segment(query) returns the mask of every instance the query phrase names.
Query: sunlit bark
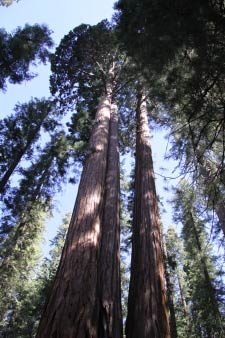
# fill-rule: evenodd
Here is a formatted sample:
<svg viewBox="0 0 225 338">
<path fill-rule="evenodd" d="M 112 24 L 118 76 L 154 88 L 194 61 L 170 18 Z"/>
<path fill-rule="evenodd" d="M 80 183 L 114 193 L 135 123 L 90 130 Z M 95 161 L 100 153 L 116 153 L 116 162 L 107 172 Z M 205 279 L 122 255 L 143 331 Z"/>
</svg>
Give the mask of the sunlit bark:
<svg viewBox="0 0 225 338">
<path fill-rule="evenodd" d="M 37 338 L 49 338 L 53 337 L 68 338 L 93 338 L 97 337 L 98 331 L 99 309 L 98 288 L 99 279 L 98 275 L 99 263 L 100 239 L 100 226 L 103 209 L 103 202 L 106 173 L 108 142 L 110 112 L 111 102 L 111 90 L 109 85 L 107 94 L 100 103 L 97 113 L 94 126 L 89 144 L 89 153 L 82 174 L 77 197 L 59 267 L 57 273 L 48 302 L 44 310 L 37 334 Z"/>
</svg>

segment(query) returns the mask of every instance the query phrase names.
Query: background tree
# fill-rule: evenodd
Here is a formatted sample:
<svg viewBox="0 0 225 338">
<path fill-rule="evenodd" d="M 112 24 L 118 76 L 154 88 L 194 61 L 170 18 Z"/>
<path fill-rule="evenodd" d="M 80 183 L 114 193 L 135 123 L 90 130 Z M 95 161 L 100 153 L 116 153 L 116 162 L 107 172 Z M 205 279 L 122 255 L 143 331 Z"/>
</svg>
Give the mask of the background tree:
<svg viewBox="0 0 225 338">
<path fill-rule="evenodd" d="M 197 205 L 194 192 L 187 184 L 183 183 L 177 193 L 176 205 L 177 215 L 177 220 L 181 221 L 183 225 L 183 229 L 182 232 L 184 240 L 184 246 L 186 253 L 186 265 L 185 267 L 189 286 L 190 310 L 192 321 L 192 333 L 194 336 L 205 337 L 221 337 L 224 335 L 223 328 L 223 322 L 222 315 L 224 306 L 221 302 L 221 290 L 216 287 L 216 280 L 218 272 L 213 264 L 212 253 L 208 243 L 207 234 L 204 228 L 204 220 L 197 219 L 195 209 Z"/>
<path fill-rule="evenodd" d="M 58 266 L 68 227 L 70 215 L 69 214 L 64 217 L 62 225 L 60 226 L 56 235 L 51 242 L 51 249 L 48 258 L 40 259 L 40 243 L 35 242 L 34 249 L 30 265 L 30 269 L 26 271 L 26 275 L 21 281 L 21 274 L 18 279 L 14 279 L 14 292 L 12 301 L 5 317 L 1 324 L 1 337 L 17 337 L 30 338 L 35 336 L 42 309 L 52 285 L 55 274 Z"/>
<path fill-rule="evenodd" d="M 60 132 L 52 137 L 52 140 L 48 143 L 39 156 L 23 173 L 24 177 L 21 179 L 19 187 L 13 189 L 11 193 L 5 199 L 5 209 L 3 209 L 3 214 L 1 224 L 0 265 L 1 276 L 0 281 L 2 293 L 1 301 L 3 314 L 10 305 L 10 296 L 13 292 L 14 288 L 14 280 L 20 276 L 21 270 L 26 272 L 27 261 L 32 260 L 33 246 L 39 239 L 43 230 L 43 225 L 44 219 L 51 214 L 52 204 L 52 198 L 57 190 L 60 189 L 68 169 L 68 162 L 69 154 L 68 145 L 64 133 Z"/>
<path fill-rule="evenodd" d="M 52 100 L 38 99 L 32 99 L 29 103 L 17 104 L 14 109 L 14 113 L 0 121 L 0 129 L 1 133 L 0 148 L 1 153 L 0 162 L 0 172 L 1 176 L 0 183 L 0 193 L 3 193 L 10 178 L 17 168 L 22 158 L 31 159 L 34 152 L 34 146 L 40 136 L 41 129 L 51 134 L 58 124 L 59 114 L 55 105 Z"/>
<path fill-rule="evenodd" d="M 165 263 L 167 264 L 167 268 L 170 275 L 170 281 L 172 285 L 172 290 L 168 289 L 166 290 L 170 292 L 170 296 L 173 302 L 175 312 L 175 316 L 177 332 L 178 337 L 186 338 L 190 337 L 191 328 L 190 311 L 189 312 L 188 296 L 189 290 L 188 292 L 187 278 L 186 274 L 184 270 L 185 262 L 185 254 L 182 240 L 178 234 L 174 226 L 169 226 L 165 234 L 164 239 L 166 243 L 167 255 L 165 259 Z M 173 332 L 171 328 L 171 334 Z"/>
<path fill-rule="evenodd" d="M 0 50 L 1 48 L 0 57 L 0 89 L 6 90 L 6 83 L 7 79 L 11 84 L 20 83 L 25 80 L 30 80 L 36 75 L 29 71 L 30 65 L 34 66 L 38 63 L 46 63 L 49 58 L 49 49 L 54 45 L 50 36 L 50 31 L 47 26 L 37 24 L 32 26 L 27 24 L 24 28 L 18 27 L 13 34 L 9 34 L 3 29 L 0 30 Z"/>
<path fill-rule="evenodd" d="M 169 320 L 170 318 L 170 328 L 171 338 L 176 338 L 178 337 L 177 330 L 177 323 L 175 311 L 174 296 L 174 285 L 171 276 L 169 264 L 169 258 L 165 239 L 163 237 L 162 241 L 163 255 L 164 263 L 165 277 L 167 290 L 167 294 L 168 304 L 170 315 Z"/>
</svg>

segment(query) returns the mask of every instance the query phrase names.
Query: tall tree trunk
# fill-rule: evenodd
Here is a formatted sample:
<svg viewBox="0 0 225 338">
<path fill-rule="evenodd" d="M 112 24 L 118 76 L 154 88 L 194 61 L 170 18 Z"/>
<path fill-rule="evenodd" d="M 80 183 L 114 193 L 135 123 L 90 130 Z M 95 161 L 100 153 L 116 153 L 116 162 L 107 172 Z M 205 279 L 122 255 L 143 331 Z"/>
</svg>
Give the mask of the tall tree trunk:
<svg viewBox="0 0 225 338">
<path fill-rule="evenodd" d="M 98 338 L 122 338 L 122 332 L 121 296 L 120 285 L 120 239 L 119 216 L 119 182 L 120 178 L 119 163 L 118 134 L 118 122 L 117 109 L 116 105 L 112 105 L 110 123 L 110 128 L 109 145 L 107 167 L 106 186 L 104 210 L 102 226 L 101 252 L 100 263 L 100 307 L 99 330 Z"/>
<path fill-rule="evenodd" d="M 109 125 L 111 101 L 111 90 L 109 85 L 108 94 L 102 99 L 97 112 L 95 122 L 89 144 L 89 154 L 84 167 L 79 187 L 76 201 L 67 236 L 63 251 L 51 294 L 44 310 L 37 333 L 37 338 L 97 338 L 99 317 L 98 273 L 100 242 L 100 226 L 103 209 L 103 202 L 106 173 L 108 142 Z"/>
<path fill-rule="evenodd" d="M 165 276 L 167 288 L 167 292 L 168 304 L 170 312 L 170 324 L 171 338 L 176 338 L 178 337 L 177 332 L 177 328 L 175 312 L 174 301 L 174 286 L 171 278 L 170 267 L 168 262 L 168 258 L 166 242 L 164 238 L 162 239 L 163 249 L 163 254 L 165 270 Z"/>
<path fill-rule="evenodd" d="M 146 101 L 143 95 L 139 94 L 136 113 L 137 121 L 136 152 L 135 183 L 134 217 L 133 226 L 132 251 L 131 268 L 131 276 L 128 300 L 128 314 L 126 326 L 126 332 L 127 338 L 170 338 L 168 315 L 166 303 L 166 293 L 164 283 L 164 275 L 162 255 L 160 240 L 160 226 L 154 177 L 153 164 L 150 143 L 150 134 L 148 124 Z"/>
</svg>

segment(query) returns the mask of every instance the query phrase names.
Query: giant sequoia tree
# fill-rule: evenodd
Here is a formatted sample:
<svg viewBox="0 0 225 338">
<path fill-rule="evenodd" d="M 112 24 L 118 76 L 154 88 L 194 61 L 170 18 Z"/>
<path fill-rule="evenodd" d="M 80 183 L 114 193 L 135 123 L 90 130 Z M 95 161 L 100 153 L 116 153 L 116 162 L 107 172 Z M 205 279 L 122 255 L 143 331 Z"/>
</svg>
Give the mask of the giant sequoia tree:
<svg viewBox="0 0 225 338">
<path fill-rule="evenodd" d="M 90 97 L 96 88 L 99 94 L 95 119 L 91 134 L 83 171 L 81 178 L 77 197 L 60 263 L 51 294 L 44 310 L 38 331 L 37 337 L 51 337 L 55 336 L 66 337 L 99 337 L 104 334 L 120 338 L 122 333 L 121 324 L 119 263 L 117 250 L 119 246 L 118 239 L 118 156 L 115 165 L 112 161 L 112 156 L 117 153 L 117 142 L 113 141 L 116 131 L 116 110 L 112 109 L 112 102 L 116 81 L 121 65 L 118 58 L 118 52 L 114 44 L 112 28 L 107 22 L 103 22 L 93 27 L 83 25 L 68 34 L 64 39 L 56 52 L 56 56 L 53 62 L 53 71 L 58 70 L 53 75 L 51 80 L 53 91 L 58 91 L 58 96 L 63 104 L 62 98 L 70 94 L 69 102 L 73 103 L 74 98 L 79 102 L 82 98 L 82 92 L 90 92 Z M 108 261 L 111 254 L 115 257 L 105 278 L 104 257 Z M 113 201 L 113 210 L 109 209 L 105 203 L 104 194 Z M 112 223 L 108 226 L 108 212 Z M 108 254 L 106 243 L 110 239 Z"/>
</svg>

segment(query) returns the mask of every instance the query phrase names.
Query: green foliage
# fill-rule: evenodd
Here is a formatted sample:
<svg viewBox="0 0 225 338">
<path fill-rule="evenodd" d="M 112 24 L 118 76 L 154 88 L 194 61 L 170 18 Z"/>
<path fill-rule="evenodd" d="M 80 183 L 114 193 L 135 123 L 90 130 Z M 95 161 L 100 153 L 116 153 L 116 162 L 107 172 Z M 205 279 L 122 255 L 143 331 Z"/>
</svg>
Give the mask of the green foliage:
<svg viewBox="0 0 225 338">
<path fill-rule="evenodd" d="M 56 276 L 56 274 L 59 263 L 63 248 L 66 238 L 67 231 L 69 226 L 71 215 L 70 213 L 67 213 L 63 219 L 63 223 L 59 226 L 57 234 L 51 242 L 51 247 L 52 247 L 49 253 L 49 258 L 46 258 L 42 265 L 40 274 L 39 275 L 39 279 L 41 279 L 44 286 L 44 293 L 45 301 L 49 294 L 53 281 Z"/>
<path fill-rule="evenodd" d="M 32 303 L 37 296 L 35 278 L 37 264 L 40 259 L 40 255 L 39 244 L 42 237 L 44 215 L 37 211 L 36 209 L 31 216 L 32 226 L 33 231 L 28 239 L 26 235 L 25 238 L 20 238 L 11 249 L 11 256 L 6 257 L 2 255 L 7 249 L 6 245 L 10 247 L 9 239 L 3 248 L 1 248 L 1 254 L 0 268 L 1 272 L 0 283 L 1 287 L 0 296 L 1 301 L 0 312 L 1 321 L 0 322 L 2 337 L 15 337 L 15 334 L 22 338 L 21 329 L 25 332 L 30 334 L 23 336 L 31 337 L 31 314 L 34 309 Z M 18 317 L 24 315 L 26 305 L 27 316 L 26 318 L 28 326 L 25 322 L 24 318 L 18 322 Z M 14 326 L 17 329 L 12 333 Z M 23 247 L 25 242 L 28 247 Z M 10 239 L 13 239 L 12 234 Z"/>
<path fill-rule="evenodd" d="M 161 72 L 164 65 L 173 60 L 178 51 L 183 48 L 188 48 L 197 50 L 203 58 L 207 57 L 207 53 L 210 47 L 215 48 L 215 52 L 220 47 L 219 44 L 215 45 L 215 39 L 221 39 L 224 32 L 224 16 L 225 12 L 223 0 L 215 2 L 198 0 L 193 3 L 187 0 L 178 1 L 173 1 L 169 0 L 165 1 L 161 0 L 154 1 L 142 0 L 137 1 L 133 0 L 129 1 L 123 0 L 119 0 L 116 6 L 120 11 L 119 23 L 120 37 L 124 43 L 129 52 L 133 56 L 146 67 L 153 67 Z M 202 53 L 205 49 L 205 54 Z"/>
<path fill-rule="evenodd" d="M 34 151 L 34 146 L 39 138 L 40 136 L 41 129 L 46 132 L 51 133 L 57 127 L 58 123 L 59 114 L 54 103 L 52 101 L 43 99 L 32 99 L 30 102 L 22 104 L 17 104 L 14 109 L 14 113 L 0 121 L 0 130 L 1 134 L 0 147 L 0 193 L 4 192 L 6 184 L 18 165 L 22 158 L 28 160 L 32 158 Z"/>
<path fill-rule="evenodd" d="M 166 267 L 170 276 L 172 287 L 172 294 L 171 294 L 174 306 L 177 334 L 179 338 L 190 338 L 190 323 L 189 308 L 187 303 L 187 299 L 188 289 L 185 277 L 186 277 L 184 270 L 185 256 L 182 239 L 178 235 L 174 226 L 169 226 L 164 236 L 166 244 L 167 252 L 167 257 L 164 258 L 165 260 Z"/>
<path fill-rule="evenodd" d="M 28 216 L 30 211 L 38 208 L 42 209 L 46 212 L 50 210 L 52 198 L 57 189 L 61 189 L 61 185 L 64 181 L 69 167 L 70 145 L 67 140 L 64 132 L 60 131 L 52 135 L 50 142 L 48 142 L 44 148 L 32 161 L 29 167 L 22 170 L 23 177 L 20 182 L 19 186 L 8 191 L 7 195 L 4 199 L 4 203 L 6 208 L 2 224 L 4 230 L 11 229 L 19 222 L 23 222 L 23 218 Z M 2 231 L 4 238 L 7 231 Z"/>
<path fill-rule="evenodd" d="M 128 103 L 125 92 L 128 93 L 127 87 L 134 78 L 129 61 L 124 53 L 119 48 L 113 25 L 105 20 L 94 26 L 82 25 L 77 27 L 63 38 L 51 60 L 51 64 L 52 74 L 50 80 L 52 94 L 55 96 L 63 112 L 69 110 L 76 111 L 72 116 L 71 120 L 68 124 L 71 137 L 74 141 L 85 142 L 89 139 L 90 133 L 101 96 L 105 94 L 107 90 L 107 83 L 111 82 L 113 89 L 112 98 L 117 101 L 120 112 L 124 111 L 124 116 Z"/>
<path fill-rule="evenodd" d="M 109 71 L 116 57 L 113 48 L 115 51 L 115 43 L 113 40 L 113 33 L 111 25 L 107 21 L 103 21 L 96 26 L 82 25 L 77 27 L 63 38 L 53 57 L 52 55 L 51 68 L 53 73 L 50 80 L 52 94 L 56 95 L 62 106 L 73 108 L 75 103 L 81 104 L 86 99 L 91 103 L 93 108 L 96 110 L 99 99 L 106 89 L 106 81 L 109 75 Z M 92 109 L 92 114 L 96 113 Z"/>
<path fill-rule="evenodd" d="M 43 231 L 43 224 L 48 214 L 49 216 L 52 206 L 52 199 L 56 191 L 60 189 L 69 168 L 69 158 L 70 148 L 64 133 L 62 132 L 56 132 L 52 137 L 50 141 L 35 160 L 34 159 L 28 168 L 23 170 L 23 176 L 18 187 L 10 190 L 4 200 L 5 206 L 2 219 L 1 228 L 0 257 L 0 283 L 2 292 L 1 299 L 2 308 L 1 314 L 9 310 L 9 307 L 13 300 L 16 285 L 15 280 L 20 279 L 23 272 L 26 275 L 29 265 L 27 262 L 32 260 L 34 254 L 33 247 L 38 241 Z"/>
<path fill-rule="evenodd" d="M 29 71 L 30 65 L 34 66 L 38 63 L 45 63 L 49 58 L 49 50 L 53 45 L 52 39 L 50 37 L 50 30 L 44 25 L 38 25 L 38 24 L 31 26 L 27 24 L 24 28 L 18 27 L 13 34 L 9 34 L 3 29 L 0 30 L 0 89 L 5 90 L 6 88 L 6 80 L 13 84 L 32 79 L 36 75 Z"/>
<path fill-rule="evenodd" d="M 37 266 L 40 265 L 40 257 L 36 254 L 38 251 L 37 241 L 33 248 L 32 256 L 28 262 L 29 268 L 28 267 L 22 276 L 21 272 L 14 280 L 13 288 L 10 291 L 11 299 L 8 294 L 7 312 L 5 309 L 5 315 L 1 323 L 1 337 L 10 338 L 10 337 L 25 338 L 35 337 L 35 335 L 42 309 L 48 296 L 53 280 L 54 279 L 65 240 L 66 234 L 69 224 L 70 215 L 68 213 L 63 220 L 63 224 L 59 228 L 57 234 L 51 244 L 52 248 L 49 254 L 49 258 L 46 258 L 37 270 Z"/>
<path fill-rule="evenodd" d="M 197 218 L 197 210 L 199 203 L 196 198 L 194 190 L 186 183 L 182 183 L 177 193 L 175 205 L 176 207 L 176 221 L 180 221 L 183 224 L 182 235 L 184 242 L 185 255 L 184 268 L 186 279 L 188 293 L 187 298 L 189 305 L 190 327 L 190 337 L 223 337 L 224 309 L 224 300 L 223 298 L 224 288 L 219 281 L 220 272 L 215 265 L 215 257 L 213 256 L 207 233 L 203 225 L 208 220 Z"/>
<path fill-rule="evenodd" d="M 192 141 L 192 147 L 194 151 L 200 146 L 202 155 L 210 151 L 213 145 L 220 148 L 221 167 L 223 167 L 223 151 L 221 146 L 224 142 L 224 80 L 223 75 L 225 67 L 224 59 L 225 45 L 224 47 L 225 25 L 224 16 L 225 10 L 223 1 L 203 1 L 199 0 L 192 3 L 186 0 L 178 1 L 163 0 L 151 1 L 144 0 L 132 1 L 120 0 L 116 6 L 120 10 L 118 34 L 128 52 L 141 67 L 153 96 L 164 105 L 163 113 L 158 118 L 159 122 L 172 128 L 174 134 L 178 129 L 182 134 L 182 127 L 185 134 L 187 129 L 189 137 Z M 181 146 L 185 146 L 186 137 L 183 142 L 181 137 Z"/>
<path fill-rule="evenodd" d="M 7 314 L 10 309 L 11 304 L 13 303 L 17 287 L 21 280 L 25 280 L 34 267 L 36 245 L 40 240 L 43 230 L 43 224 L 46 216 L 43 212 L 42 208 L 36 203 L 35 208 L 25 215 L 22 221 L 15 226 L 6 240 L 1 244 L 0 268 L 1 274 L 0 280 L 1 290 L 1 296 L 0 294 L 1 302 L 1 318 L 4 318 L 5 314 Z"/>
</svg>

